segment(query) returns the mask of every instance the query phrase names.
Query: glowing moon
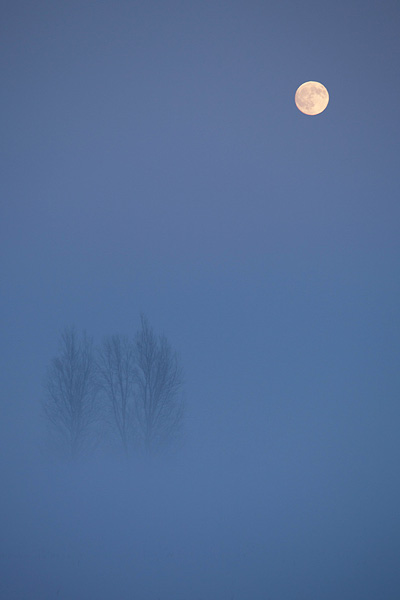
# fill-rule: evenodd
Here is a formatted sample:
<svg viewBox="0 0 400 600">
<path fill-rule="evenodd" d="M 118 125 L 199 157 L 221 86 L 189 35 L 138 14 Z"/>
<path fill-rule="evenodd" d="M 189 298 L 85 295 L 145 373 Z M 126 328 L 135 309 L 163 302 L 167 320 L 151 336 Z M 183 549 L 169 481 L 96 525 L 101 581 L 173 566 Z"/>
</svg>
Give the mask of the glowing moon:
<svg viewBox="0 0 400 600">
<path fill-rule="evenodd" d="M 295 96 L 295 102 L 298 109 L 306 115 L 315 115 L 319 114 L 325 110 L 329 101 L 329 95 L 325 86 L 318 82 L 313 81 L 309 81 L 302 84 L 297 90 Z"/>
</svg>

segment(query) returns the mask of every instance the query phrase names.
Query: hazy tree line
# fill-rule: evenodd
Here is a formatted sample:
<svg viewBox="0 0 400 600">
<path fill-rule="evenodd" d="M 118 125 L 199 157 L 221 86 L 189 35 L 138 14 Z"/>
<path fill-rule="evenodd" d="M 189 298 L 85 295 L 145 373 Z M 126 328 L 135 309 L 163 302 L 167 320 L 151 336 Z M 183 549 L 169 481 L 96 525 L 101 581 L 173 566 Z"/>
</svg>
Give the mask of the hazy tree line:
<svg viewBox="0 0 400 600">
<path fill-rule="evenodd" d="M 182 372 L 178 357 L 165 336 L 155 334 L 146 317 L 142 315 L 139 329 L 133 339 L 119 334 L 105 337 L 97 348 L 85 332 L 79 335 L 74 328 L 65 328 L 60 337 L 59 353 L 50 361 L 44 380 L 43 408 L 46 424 L 46 446 L 50 451 L 67 457 L 73 460 L 85 453 L 93 451 L 101 445 L 118 446 L 127 457 L 136 454 L 154 455 L 169 447 L 177 440 L 182 429 L 184 406 L 181 392 L 183 383 Z"/>
</svg>

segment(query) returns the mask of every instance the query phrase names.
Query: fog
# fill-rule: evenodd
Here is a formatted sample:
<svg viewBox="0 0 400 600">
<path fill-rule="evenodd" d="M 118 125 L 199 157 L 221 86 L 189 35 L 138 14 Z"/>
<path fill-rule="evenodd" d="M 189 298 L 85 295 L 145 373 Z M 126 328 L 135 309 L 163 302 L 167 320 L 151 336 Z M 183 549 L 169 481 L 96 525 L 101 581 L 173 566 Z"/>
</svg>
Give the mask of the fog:
<svg viewBox="0 0 400 600">
<path fill-rule="evenodd" d="M 0 379 L 0 600 L 398 600 L 400 585 L 400 420 L 399 121 L 400 7 L 392 0 L 291 1 L 231 0 L 103 0 L 6 0 L 2 1 L 1 70 L 0 342 L 2 373 Z M 46 444 L 49 423 L 43 412 L 48 368 L 59 351 L 60 334 L 68 327 L 87 333 L 97 348 L 108 335 L 135 336 L 143 312 L 157 335 L 165 335 L 182 365 L 184 414 L 181 437 L 175 447 L 146 456 L 133 450 L 125 454 L 105 436 L 94 450 L 68 462 Z M 329 91 L 328 109 L 316 116 L 302 115 L 294 103 L 295 90 L 305 81 L 320 81 Z"/>
<path fill-rule="evenodd" d="M 397 425 L 388 423 L 383 415 L 362 412 L 361 397 L 354 413 L 343 405 L 322 413 L 316 402 L 287 410 L 252 411 L 238 405 L 211 427 L 206 416 L 188 419 L 185 444 L 173 456 L 128 460 L 102 452 L 71 465 L 52 460 L 19 438 L 18 448 L 3 446 L 1 519 L 2 523 L 2 597 L 12 599 L 80 598 L 201 599 L 282 598 L 395 598 L 398 580 L 398 534 Z"/>
</svg>

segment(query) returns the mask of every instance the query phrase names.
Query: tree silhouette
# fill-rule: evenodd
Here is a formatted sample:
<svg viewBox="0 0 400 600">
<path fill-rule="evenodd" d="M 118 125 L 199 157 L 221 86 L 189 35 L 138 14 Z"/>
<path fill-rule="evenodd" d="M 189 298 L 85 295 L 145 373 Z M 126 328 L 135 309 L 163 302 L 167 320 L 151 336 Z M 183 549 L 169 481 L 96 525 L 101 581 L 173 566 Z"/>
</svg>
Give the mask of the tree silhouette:
<svg viewBox="0 0 400 600">
<path fill-rule="evenodd" d="M 95 366 L 92 341 L 84 334 L 79 338 L 73 328 L 66 328 L 61 335 L 59 354 L 51 362 L 47 370 L 44 383 L 45 397 L 43 403 L 43 407 L 49 428 L 49 441 L 51 445 L 70 459 L 74 460 L 82 453 L 92 448 L 97 440 L 95 429 L 95 424 L 98 419 L 96 396 Z"/>
<path fill-rule="evenodd" d="M 150 455 L 160 450 L 175 438 L 181 427 L 183 416 L 183 403 L 179 393 L 183 383 L 182 372 L 176 352 L 174 352 L 165 336 L 156 336 L 146 317 L 141 315 L 141 327 L 135 338 L 135 369 L 134 374 L 135 392 L 135 412 L 138 424 L 142 437 L 145 453 Z"/>
<path fill-rule="evenodd" d="M 113 335 L 104 339 L 97 356 L 97 374 L 99 386 L 104 392 L 111 415 L 111 419 L 120 437 L 124 452 L 127 456 L 129 452 L 129 444 L 133 435 L 134 416 L 132 408 L 133 396 L 134 356 L 134 347 L 127 337 L 118 335 Z"/>
<path fill-rule="evenodd" d="M 94 448 L 100 438 L 100 427 L 107 421 L 117 433 L 126 457 L 133 450 L 143 450 L 145 454 L 152 455 L 163 450 L 177 438 L 183 422 L 184 407 L 181 392 L 183 382 L 182 371 L 177 355 L 164 335 L 156 336 L 146 317 L 142 314 L 140 327 L 132 342 L 126 336 L 114 335 L 106 337 L 95 353 L 91 339 L 84 334 L 79 337 L 73 328 L 66 328 L 61 335 L 59 353 L 51 361 L 45 375 L 43 408 L 48 427 L 48 439 L 51 449 L 61 453 L 73 460 L 83 453 Z"/>
</svg>

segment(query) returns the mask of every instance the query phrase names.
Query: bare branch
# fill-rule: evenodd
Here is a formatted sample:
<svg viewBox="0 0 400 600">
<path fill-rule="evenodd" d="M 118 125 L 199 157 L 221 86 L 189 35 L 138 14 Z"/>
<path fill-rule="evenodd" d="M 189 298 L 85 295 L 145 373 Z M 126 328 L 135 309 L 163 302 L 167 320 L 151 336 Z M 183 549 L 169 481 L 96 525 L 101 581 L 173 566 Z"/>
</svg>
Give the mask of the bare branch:
<svg viewBox="0 0 400 600">
<path fill-rule="evenodd" d="M 137 420 L 140 428 L 146 453 L 151 454 L 159 450 L 169 442 L 179 431 L 183 417 L 183 404 L 178 394 L 183 384 L 182 372 L 177 355 L 171 347 L 165 336 L 156 336 L 147 319 L 142 314 L 141 319 L 141 327 L 135 339 L 135 353 L 136 363 L 134 375 L 135 389 L 135 407 Z"/>
<path fill-rule="evenodd" d="M 93 343 L 84 333 L 79 340 L 73 328 L 66 328 L 61 335 L 59 355 L 51 361 L 46 373 L 44 385 L 45 397 L 43 403 L 43 409 L 48 422 L 50 435 L 55 445 L 68 455 L 70 459 L 74 459 L 94 445 L 94 425 L 98 419 L 98 413 L 96 399 L 95 365 L 93 355 Z"/>
<path fill-rule="evenodd" d="M 112 420 L 118 432 L 125 453 L 128 454 L 130 440 L 133 434 L 133 419 L 132 408 L 133 386 L 134 358 L 133 346 L 127 338 L 118 335 L 115 335 L 105 338 L 97 356 L 97 371 L 99 384 L 106 398 L 108 406 L 112 414 Z"/>
</svg>

